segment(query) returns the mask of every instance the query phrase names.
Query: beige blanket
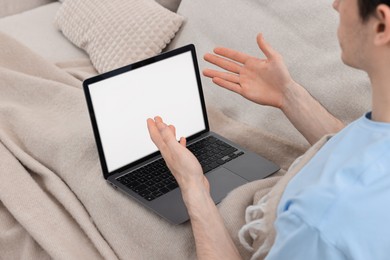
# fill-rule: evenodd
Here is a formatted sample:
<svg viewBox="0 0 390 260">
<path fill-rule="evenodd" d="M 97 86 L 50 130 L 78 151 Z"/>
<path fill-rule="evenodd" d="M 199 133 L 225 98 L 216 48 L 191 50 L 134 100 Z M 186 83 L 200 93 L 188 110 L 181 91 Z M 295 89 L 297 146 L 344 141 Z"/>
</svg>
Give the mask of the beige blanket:
<svg viewBox="0 0 390 260">
<path fill-rule="evenodd" d="M 147 210 L 131 199 L 112 188 L 103 179 L 87 110 L 81 85 L 81 80 L 95 73 L 88 61 L 70 62 L 56 66 L 47 62 L 16 41 L 0 33 L 0 259 L 44 259 L 48 258 L 63 259 L 188 259 L 195 258 L 195 247 L 189 223 L 177 226 L 173 226 Z M 253 129 L 233 121 L 216 110 L 209 108 L 211 128 L 255 151 L 261 150 L 264 156 L 280 164 L 285 170 L 293 159 L 304 152 L 305 148 L 279 142 L 277 137 L 266 135 L 257 129 Z M 249 258 L 253 254 L 240 245 L 238 238 L 238 231 L 245 223 L 245 209 L 252 204 L 256 191 L 268 191 L 280 177 L 276 176 L 260 181 L 250 183 L 234 190 L 218 207 L 232 236 L 244 258 Z M 265 146 L 261 148 L 253 147 L 253 137 Z"/>
</svg>

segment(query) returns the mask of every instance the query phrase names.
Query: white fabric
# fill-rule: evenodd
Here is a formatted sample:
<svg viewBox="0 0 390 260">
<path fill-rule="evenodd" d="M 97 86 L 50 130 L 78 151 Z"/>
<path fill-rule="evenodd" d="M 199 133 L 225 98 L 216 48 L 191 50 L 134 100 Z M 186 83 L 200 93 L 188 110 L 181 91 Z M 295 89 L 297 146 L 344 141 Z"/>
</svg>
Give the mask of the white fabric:
<svg viewBox="0 0 390 260">
<path fill-rule="evenodd" d="M 156 55 L 162 51 L 175 35 L 182 23 L 183 17 L 171 12 L 160 5 L 153 1 L 133 0 L 113 0 L 109 1 L 87 0 L 68 0 L 63 3 L 56 17 L 56 24 L 62 31 L 66 37 L 79 47 L 85 50 L 89 54 L 90 58 L 96 69 L 100 72 L 104 72 Z"/>
</svg>

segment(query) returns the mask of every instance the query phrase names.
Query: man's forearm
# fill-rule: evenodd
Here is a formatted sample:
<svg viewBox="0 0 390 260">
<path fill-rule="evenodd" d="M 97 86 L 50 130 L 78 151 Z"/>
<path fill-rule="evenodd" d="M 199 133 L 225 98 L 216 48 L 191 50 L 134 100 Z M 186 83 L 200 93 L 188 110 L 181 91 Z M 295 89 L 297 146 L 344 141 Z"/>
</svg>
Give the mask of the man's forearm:
<svg viewBox="0 0 390 260">
<path fill-rule="evenodd" d="M 288 89 L 287 93 L 285 93 L 285 101 L 281 109 L 290 121 L 303 136 L 307 139 L 310 144 L 314 144 L 324 135 L 332 133 L 336 133 L 341 130 L 344 126 L 342 122 L 331 114 L 315 99 L 311 96 L 309 92 L 301 86 L 294 82 Z"/>
<path fill-rule="evenodd" d="M 230 236 L 225 226 L 222 218 L 218 210 L 209 194 L 206 190 L 199 190 L 185 196 L 184 200 L 186 204 L 190 218 L 196 245 L 197 255 L 198 259 L 241 259 L 237 249 Z"/>
</svg>

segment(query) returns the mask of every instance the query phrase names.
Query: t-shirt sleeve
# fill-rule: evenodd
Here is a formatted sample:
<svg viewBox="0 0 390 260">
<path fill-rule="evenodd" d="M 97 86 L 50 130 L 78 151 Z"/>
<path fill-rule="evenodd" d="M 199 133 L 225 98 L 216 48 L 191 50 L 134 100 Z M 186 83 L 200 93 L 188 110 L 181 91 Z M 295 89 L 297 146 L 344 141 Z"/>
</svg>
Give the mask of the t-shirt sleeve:
<svg viewBox="0 0 390 260">
<path fill-rule="evenodd" d="M 266 258 L 267 260 L 286 259 L 292 260 L 295 259 L 314 259 L 318 260 L 327 259 L 337 260 L 342 259 L 346 259 L 342 252 L 337 248 L 323 239 L 319 230 L 309 225 L 298 216 L 290 212 L 283 212 L 277 219 L 275 223 L 276 233 L 277 231 L 275 242 L 268 255 Z"/>
</svg>

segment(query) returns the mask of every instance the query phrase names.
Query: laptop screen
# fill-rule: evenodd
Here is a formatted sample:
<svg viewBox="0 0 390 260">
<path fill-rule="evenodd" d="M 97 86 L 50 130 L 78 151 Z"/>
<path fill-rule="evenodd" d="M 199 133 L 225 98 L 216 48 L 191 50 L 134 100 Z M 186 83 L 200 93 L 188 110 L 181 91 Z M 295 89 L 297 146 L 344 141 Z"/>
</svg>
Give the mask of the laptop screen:
<svg viewBox="0 0 390 260">
<path fill-rule="evenodd" d="M 196 74 L 192 57 L 191 51 L 187 51 L 128 71 L 96 82 L 88 85 L 89 92 L 106 165 L 109 173 L 154 153 L 158 150 L 150 138 L 146 122 L 147 118 L 153 118 L 158 115 L 167 123 L 175 126 L 177 138 L 191 136 L 205 130 L 206 128 Z"/>
</svg>

